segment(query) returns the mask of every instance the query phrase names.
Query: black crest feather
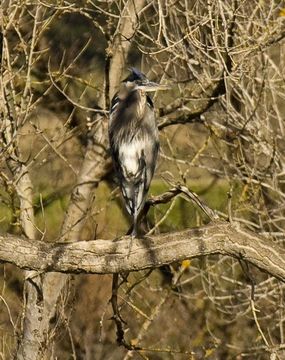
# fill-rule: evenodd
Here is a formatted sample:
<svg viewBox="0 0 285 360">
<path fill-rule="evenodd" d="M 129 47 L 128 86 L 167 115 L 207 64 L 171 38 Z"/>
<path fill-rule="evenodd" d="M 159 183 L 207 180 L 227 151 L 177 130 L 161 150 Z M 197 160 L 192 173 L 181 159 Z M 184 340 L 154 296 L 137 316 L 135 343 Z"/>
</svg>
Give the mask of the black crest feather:
<svg viewBox="0 0 285 360">
<path fill-rule="evenodd" d="M 137 69 L 133 67 L 129 68 L 129 69 L 131 73 L 124 81 L 125 82 L 129 81 L 132 82 L 138 80 L 142 80 L 146 79 L 146 76 L 141 72 Z"/>
</svg>

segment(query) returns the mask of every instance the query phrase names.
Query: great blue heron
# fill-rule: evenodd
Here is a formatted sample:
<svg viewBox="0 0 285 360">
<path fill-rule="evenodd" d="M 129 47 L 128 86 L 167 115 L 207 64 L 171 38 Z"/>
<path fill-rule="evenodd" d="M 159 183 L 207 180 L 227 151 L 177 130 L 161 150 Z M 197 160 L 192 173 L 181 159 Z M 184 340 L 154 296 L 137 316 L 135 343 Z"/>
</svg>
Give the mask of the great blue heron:
<svg viewBox="0 0 285 360">
<path fill-rule="evenodd" d="M 158 131 L 154 111 L 153 102 L 146 92 L 169 88 L 166 86 L 155 83 L 148 80 L 146 76 L 136 69 L 132 67 L 131 73 L 122 83 L 118 92 L 113 98 L 111 104 L 109 124 L 109 137 L 113 163 L 119 182 L 120 187 L 124 198 L 127 211 L 131 215 L 133 220 L 132 237 L 138 236 L 138 218 L 143 208 L 156 165 L 159 143 Z"/>
</svg>

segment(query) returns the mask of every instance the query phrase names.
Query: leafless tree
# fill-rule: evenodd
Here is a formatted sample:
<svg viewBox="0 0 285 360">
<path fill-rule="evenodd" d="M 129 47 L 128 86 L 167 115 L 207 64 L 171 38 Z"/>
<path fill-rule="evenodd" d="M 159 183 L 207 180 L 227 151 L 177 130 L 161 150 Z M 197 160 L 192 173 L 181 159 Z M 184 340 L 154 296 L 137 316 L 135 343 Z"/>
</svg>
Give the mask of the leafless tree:
<svg viewBox="0 0 285 360">
<path fill-rule="evenodd" d="M 284 64 L 285 54 L 284 3 L 276 1 L 265 2 L 156 0 L 94 1 L 34 1 L 4 0 L 1 5 L 0 154 L 0 227 L 0 259 L 23 270 L 23 294 L 22 309 L 9 303 L 10 295 L 6 290 L 9 266 L 3 265 L 3 289 L 0 298 L 8 330 L 4 334 L 0 352 L 3 359 L 14 357 L 18 359 L 104 359 L 108 358 L 219 359 L 233 358 L 280 359 L 284 356 L 284 285 L 285 275 L 284 252 L 285 219 L 284 212 L 284 112 Z M 138 65 L 151 78 L 171 85 L 170 92 L 154 96 L 161 139 L 160 161 L 153 189 L 156 195 L 149 198 L 144 210 L 144 238 L 136 240 L 128 259 L 127 237 L 128 219 L 120 204 L 120 197 L 114 181 L 108 149 L 107 130 L 109 103 L 129 65 Z M 79 273 L 99 274 L 90 280 Z M 94 315 L 87 300 L 91 295 Z"/>
</svg>

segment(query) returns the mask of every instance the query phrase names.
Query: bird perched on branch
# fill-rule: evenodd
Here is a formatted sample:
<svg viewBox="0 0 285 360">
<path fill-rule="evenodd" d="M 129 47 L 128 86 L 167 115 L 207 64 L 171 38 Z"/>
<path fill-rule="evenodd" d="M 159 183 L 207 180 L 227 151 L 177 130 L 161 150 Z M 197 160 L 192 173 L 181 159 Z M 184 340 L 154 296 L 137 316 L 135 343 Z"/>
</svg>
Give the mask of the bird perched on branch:
<svg viewBox="0 0 285 360">
<path fill-rule="evenodd" d="M 113 98 L 111 104 L 109 124 L 109 138 L 114 168 L 116 172 L 121 190 L 124 198 L 127 211 L 131 215 L 133 220 L 132 237 L 136 237 L 138 229 L 138 218 L 143 208 L 156 165 L 157 157 L 159 146 L 159 138 L 158 133 L 152 100 L 147 93 L 151 91 L 168 88 L 168 87 L 149 81 L 146 76 L 136 69 L 130 68 L 131 73 L 121 84 L 119 91 Z"/>
</svg>

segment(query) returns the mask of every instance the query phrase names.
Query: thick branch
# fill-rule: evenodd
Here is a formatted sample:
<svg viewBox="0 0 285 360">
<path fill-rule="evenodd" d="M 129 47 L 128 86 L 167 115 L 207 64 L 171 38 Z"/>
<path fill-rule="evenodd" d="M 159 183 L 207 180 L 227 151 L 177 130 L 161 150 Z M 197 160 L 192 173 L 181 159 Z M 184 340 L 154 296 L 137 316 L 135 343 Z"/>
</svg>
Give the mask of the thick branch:
<svg viewBox="0 0 285 360">
<path fill-rule="evenodd" d="M 106 240 L 96 240 L 67 243 L 48 243 L 11 236 L 0 236 L 0 259 L 5 262 L 10 262 L 22 268 L 32 269 L 45 272 L 50 271 L 72 273 L 95 273 L 99 274 L 114 273 L 125 271 L 136 271 L 159 266 L 188 258 L 193 258 L 207 255 L 218 254 L 227 255 L 246 260 L 264 271 L 285 282 L 285 250 L 269 240 L 258 235 L 225 222 L 218 221 L 206 226 L 187 230 L 134 240 L 131 252 L 127 258 L 130 237 L 123 237 L 114 241 Z"/>
</svg>

